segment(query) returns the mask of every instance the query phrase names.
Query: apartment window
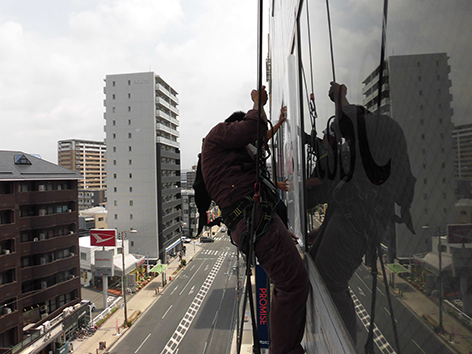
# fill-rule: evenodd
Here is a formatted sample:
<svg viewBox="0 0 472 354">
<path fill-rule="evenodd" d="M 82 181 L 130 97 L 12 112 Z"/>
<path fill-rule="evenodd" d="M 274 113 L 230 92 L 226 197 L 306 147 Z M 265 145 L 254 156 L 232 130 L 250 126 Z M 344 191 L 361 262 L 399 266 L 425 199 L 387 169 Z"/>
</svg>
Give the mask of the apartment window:
<svg viewBox="0 0 472 354">
<path fill-rule="evenodd" d="M 131 93 L 128 93 L 128 99 L 132 98 L 131 97 Z"/>
<path fill-rule="evenodd" d="M 442 181 L 443 184 L 446 184 L 446 178 L 443 178 Z"/>
<path fill-rule="evenodd" d="M 131 106 L 128 106 L 128 112 L 132 111 L 131 110 Z"/>
<path fill-rule="evenodd" d="M 424 182 L 425 186 L 427 183 L 427 179 L 425 177 Z"/>
<path fill-rule="evenodd" d="M 440 133 L 440 138 L 443 139 L 444 139 L 444 133 Z"/>
<path fill-rule="evenodd" d="M 114 219 L 117 220 L 118 218 L 118 214 L 114 214 Z"/>
<path fill-rule="evenodd" d="M 112 113 L 115 113 L 116 109 L 115 107 L 112 107 Z"/>
<path fill-rule="evenodd" d="M 134 247 L 134 241 L 131 241 L 130 244 L 131 247 Z"/>
<path fill-rule="evenodd" d="M 426 153 L 426 149 L 422 149 L 422 154 L 425 155 Z"/>
<path fill-rule="evenodd" d="M 116 126 L 116 122 L 114 119 L 112 122 L 113 127 L 114 126 Z"/>
<path fill-rule="evenodd" d="M 442 163 L 442 169 L 445 169 L 445 163 Z"/>
<path fill-rule="evenodd" d="M 114 192 L 117 192 L 117 187 L 114 187 Z"/>
<path fill-rule="evenodd" d="M 115 94 L 113 94 L 112 97 L 113 100 L 117 99 L 116 98 Z"/>
<path fill-rule="evenodd" d="M 443 195 L 443 199 L 447 199 L 447 195 L 444 191 Z"/>
<path fill-rule="evenodd" d="M 132 137 L 132 133 L 128 133 L 128 138 L 131 139 Z"/>
<path fill-rule="evenodd" d="M 417 64 L 417 67 L 420 67 L 420 62 L 418 60 Z"/>
<path fill-rule="evenodd" d="M 112 86 L 115 86 L 115 81 L 113 81 L 112 84 Z"/>
<path fill-rule="evenodd" d="M 420 110 L 423 110 L 423 105 L 420 105 Z"/>
<path fill-rule="evenodd" d="M 116 133 L 113 133 L 113 139 L 116 139 Z"/>
<path fill-rule="evenodd" d="M 116 165 L 116 160 L 113 160 L 113 165 Z"/>
<path fill-rule="evenodd" d="M 129 192 L 132 193 L 133 191 L 133 187 L 129 187 Z"/>
<path fill-rule="evenodd" d="M 128 82 L 128 86 L 131 85 L 131 81 L 129 79 Z"/>
<path fill-rule="evenodd" d="M 422 96 L 422 90 L 420 90 L 419 93 L 420 96 Z"/>
<path fill-rule="evenodd" d="M 441 149 L 441 153 L 445 153 L 445 150 L 443 146 Z"/>
<path fill-rule="evenodd" d="M 418 81 L 422 82 L 421 81 L 421 76 L 418 76 Z"/>
<path fill-rule="evenodd" d="M 133 214 L 130 214 L 130 220 L 133 220 Z"/>
<path fill-rule="evenodd" d="M 132 150 L 132 147 L 130 145 L 129 147 L 129 152 L 133 151 Z"/>
<path fill-rule="evenodd" d="M 445 213 L 447 216 L 448 213 L 448 209 L 447 208 L 443 208 L 444 215 Z"/>
<path fill-rule="evenodd" d="M 424 119 L 420 119 L 420 125 L 424 125 Z"/>
<path fill-rule="evenodd" d="M 131 125 L 131 119 L 128 119 L 128 125 Z"/>
<path fill-rule="evenodd" d="M 116 152 L 116 147 L 113 147 L 113 152 Z"/>
<path fill-rule="evenodd" d="M 81 252 L 81 260 L 87 260 L 87 254 L 85 252 Z"/>
<path fill-rule="evenodd" d="M 439 82 L 440 79 L 440 75 L 437 75 L 437 79 Z"/>
<path fill-rule="evenodd" d="M 117 200 L 114 200 L 114 206 L 117 206 Z"/>
<path fill-rule="evenodd" d="M 117 174 L 115 172 L 113 175 L 114 180 L 115 179 L 117 178 Z"/>
<path fill-rule="evenodd" d="M 439 118 L 439 123 L 442 124 L 443 124 L 443 119 L 441 118 Z"/>
<path fill-rule="evenodd" d="M 438 104 L 438 109 L 441 110 L 442 108 L 442 104 Z"/>
<path fill-rule="evenodd" d="M 129 165 L 132 165 L 132 161 L 133 160 L 129 159 Z"/>
<path fill-rule="evenodd" d="M 103 217 L 99 217 L 98 220 L 98 221 L 102 221 L 105 219 Z"/>
<path fill-rule="evenodd" d="M 425 134 L 422 134 L 421 136 L 422 140 L 425 140 Z"/>
<path fill-rule="evenodd" d="M 129 178 L 132 179 L 132 173 L 129 173 Z"/>
<path fill-rule="evenodd" d="M 129 202 L 129 206 L 133 206 L 133 200 L 130 200 Z"/>
</svg>

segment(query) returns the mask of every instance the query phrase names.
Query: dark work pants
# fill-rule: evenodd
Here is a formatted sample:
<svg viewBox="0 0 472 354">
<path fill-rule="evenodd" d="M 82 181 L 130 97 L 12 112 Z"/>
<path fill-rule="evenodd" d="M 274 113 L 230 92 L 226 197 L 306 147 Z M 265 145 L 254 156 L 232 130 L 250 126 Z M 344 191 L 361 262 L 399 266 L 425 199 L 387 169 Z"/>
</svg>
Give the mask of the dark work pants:
<svg viewBox="0 0 472 354">
<path fill-rule="evenodd" d="M 336 210 L 325 219 L 326 225 L 324 223 L 317 239 L 310 253 L 314 260 L 316 266 L 330 294 L 347 329 L 355 343 L 357 338 L 356 327 L 356 315 L 354 305 L 348 287 L 348 282 L 361 263 L 365 250 L 365 242 L 363 236 L 353 231 L 353 227 L 340 211 Z"/>
<path fill-rule="evenodd" d="M 309 288 L 306 268 L 290 234 L 278 216 L 274 215 L 268 230 L 256 243 L 255 252 L 258 260 L 274 284 L 270 314 L 271 345 L 270 354 L 301 354 L 305 352 L 300 344 L 303 338 L 306 318 L 306 302 Z M 245 220 L 241 220 L 231 234 L 234 243 L 239 244 L 239 237 L 247 228 Z"/>
</svg>

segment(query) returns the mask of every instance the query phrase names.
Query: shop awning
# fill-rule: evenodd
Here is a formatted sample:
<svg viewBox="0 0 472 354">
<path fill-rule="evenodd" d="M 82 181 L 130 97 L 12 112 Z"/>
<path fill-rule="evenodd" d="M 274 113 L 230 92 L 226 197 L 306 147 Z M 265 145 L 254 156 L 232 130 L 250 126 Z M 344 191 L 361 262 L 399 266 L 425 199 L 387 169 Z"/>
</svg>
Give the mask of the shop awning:
<svg viewBox="0 0 472 354">
<path fill-rule="evenodd" d="M 154 266 L 150 271 L 151 272 L 161 273 L 166 270 L 167 266 L 168 265 L 162 264 L 158 264 Z"/>
<path fill-rule="evenodd" d="M 408 272 L 408 268 L 407 270 L 403 265 L 399 264 L 387 264 L 387 268 L 393 272 L 397 274 L 402 273 Z"/>
</svg>

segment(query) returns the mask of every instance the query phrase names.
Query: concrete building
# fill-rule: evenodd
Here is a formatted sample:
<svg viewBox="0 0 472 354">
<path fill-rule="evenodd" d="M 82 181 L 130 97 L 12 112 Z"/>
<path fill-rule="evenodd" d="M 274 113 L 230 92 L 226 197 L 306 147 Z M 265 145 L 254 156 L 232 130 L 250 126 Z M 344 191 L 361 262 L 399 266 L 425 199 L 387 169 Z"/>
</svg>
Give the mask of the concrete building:
<svg viewBox="0 0 472 354">
<path fill-rule="evenodd" d="M 81 296 L 79 275 L 80 271 L 78 236 L 78 220 L 77 185 L 82 176 L 77 173 L 28 154 L 15 151 L 0 151 L 0 353 L 17 346 L 21 348 L 35 344 L 32 352 L 55 350 L 54 340 L 75 325 L 69 321 L 79 309 Z M 39 341 L 35 339 L 46 334 L 47 338 Z M 67 319 L 68 325 L 62 326 Z"/>
<path fill-rule="evenodd" d="M 79 210 L 84 210 L 89 209 L 94 207 L 105 206 L 106 204 L 106 189 L 78 189 L 78 200 Z"/>
<path fill-rule="evenodd" d="M 430 229 L 439 227 L 445 230 L 446 224 L 456 222 L 455 197 L 455 183 L 453 165 L 454 156 L 452 136 L 453 126 L 451 120 L 453 113 L 451 106 L 452 96 L 449 90 L 452 84 L 448 77 L 450 70 L 446 53 L 392 56 L 387 59 L 382 90 L 381 110 L 397 121 L 403 129 L 406 137 L 412 172 L 416 179 L 415 196 L 411 209 L 413 224 L 417 235 L 412 235 L 404 224 L 396 224 L 396 256 L 409 258 L 412 254 L 430 251 L 432 247 Z M 377 104 L 379 73 L 377 68 L 364 82 L 363 93 L 365 97 L 362 103 L 371 111 L 377 111 Z M 430 226 L 429 230 L 422 226 Z"/>
<path fill-rule="evenodd" d="M 86 236 L 90 236 L 90 229 L 108 229 L 107 219 L 108 211 L 103 207 L 94 207 L 92 208 L 79 211 L 79 236 L 81 237 Z"/>
<path fill-rule="evenodd" d="M 83 176 L 83 180 L 79 182 L 79 189 L 84 189 L 101 190 L 106 189 L 106 146 L 104 142 L 73 139 L 69 140 L 62 140 L 58 142 L 58 164 L 63 167 L 79 172 Z"/>
<path fill-rule="evenodd" d="M 458 125 L 454 128 L 452 133 L 453 137 L 453 146 L 455 155 L 454 162 L 454 173 L 457 184 L 456 194 L 458 199 L 466 198 L 468 199 L 472 199 L 472 124 Z"/>
<path fill-rule="evenodd" d="M 195 191 L 192 189 L 182 190 L 182 231 L 184 236 L 192 238 L 197 236 L 196 232 L 198 229 L 198 220 L 197 215 L 198 211 L 195 202 Z"/>
<path fill-rule="evenodd" d="M 180 209 L 181 205 L 180 186 L 180 165 L 178 106 L 177 92 L 160 77 L 153 72 L 107 75 L 105 89 L 107 161 L 107 208 L 109 213 L 108 224 L 110 228 L 116 228 L 119 232 L 133 230 L 137 232 L 128 234 L 131 253 L 141 253 L 146 249 L 152 262 L 165 261 L 167 253 L 180 243 L 181 233 Z"/>
</svg>

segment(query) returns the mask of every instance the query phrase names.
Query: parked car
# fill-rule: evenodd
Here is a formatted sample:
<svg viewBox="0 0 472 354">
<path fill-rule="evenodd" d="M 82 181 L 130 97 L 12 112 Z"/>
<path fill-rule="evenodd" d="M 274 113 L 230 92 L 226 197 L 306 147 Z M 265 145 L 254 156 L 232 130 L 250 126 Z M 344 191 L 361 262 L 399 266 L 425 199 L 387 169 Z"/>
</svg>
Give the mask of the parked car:
<svg viewBox="0 0 472 354">
<path fill-rule="evenodd" d="M 182 242 L 186 243 L 190 243 L 192 240 L 191 239 L 186 237 L 182 237 L 181 240 Z"/>
<path fill-rule="evenodd" d="M 214 242 L 214 239 L 210 237 L 204 236 L 203 235 L 200 239 L 200 242 L 204 243 L 213 242 Z"/>
</svg>

